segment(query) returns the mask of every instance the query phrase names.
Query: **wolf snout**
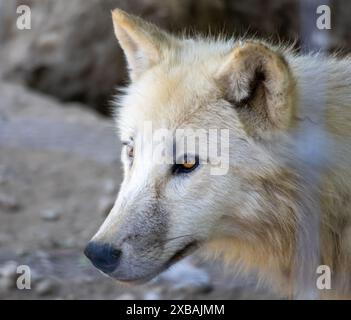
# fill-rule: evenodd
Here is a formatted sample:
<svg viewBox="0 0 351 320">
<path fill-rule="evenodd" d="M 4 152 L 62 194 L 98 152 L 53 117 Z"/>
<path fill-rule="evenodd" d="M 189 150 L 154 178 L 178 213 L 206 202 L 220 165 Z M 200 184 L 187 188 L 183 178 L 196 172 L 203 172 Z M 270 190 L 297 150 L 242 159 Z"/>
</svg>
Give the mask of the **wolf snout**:
<svg viewBox="0 0 351 320">
<path fill-rule="evenodd" d="M 89 242 L 84 252 L 84 253 L 94 266 L 103 272 L 109 274 L 113 272 L 117 267 L 120 260 L 121 254 L 121 250 L 116 249 L 110 244 L 94 242 Z"/>
</svg>

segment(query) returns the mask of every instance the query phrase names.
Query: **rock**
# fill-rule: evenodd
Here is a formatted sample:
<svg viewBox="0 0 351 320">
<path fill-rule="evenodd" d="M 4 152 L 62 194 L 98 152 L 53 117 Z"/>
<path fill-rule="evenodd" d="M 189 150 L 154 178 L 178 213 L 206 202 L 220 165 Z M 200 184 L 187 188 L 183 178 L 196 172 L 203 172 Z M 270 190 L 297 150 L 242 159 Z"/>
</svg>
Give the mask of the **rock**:
<svg viewBox="0 0 351 320">
<path fill-rule="evenodd" d="M 13 283 L 10 279 L 6 278 L 0 278 L 0 291 L 1 293 L 5 293 L 12 289 L 13 287 Z"/>
<path fill-rule="evenodd" d="M 13 261 L 9 261 L 0 267 L 0 277 L 7 278 L 15 279 L 16 278 L 17 270 L 17 262 Z"/>
<path fill-rule="evenodd" d="M 15 197 L 11 195 L 5 194 L 0 193 L 0 208 L 4 209 L 7 212 L 16 212 L 20 209 L 20 205 L 18 201 Z"/>
<path fill-rule="evenodd" d="M 10 236 L 8 234 L 0 233 L 0 246 L 3 246 L 5 243 L 10 241 Z"/>
<path fill-rule="evenodd" d="M 57 288 L 57 284 L 54 280 L 50 279 L 44 279 L 40 281 L 35 285 L 35 290 L 37 294 L 41 296 L 45 296 L 50 295 L 56 292 Z"/>
<path fill-rule="evenodd" d="M 62 239 L 56 243 L 57 245 L 57 247 L 62 248 L 74 248 L 76 245 L 75 239 L 72 237 L 69 237 Z"/>
<path fill-rule="evenodd" d="M 136 298 L 133 294 L 129 293 L 125 293 L 121 295 L 120 295 L 115 299 L 117 300 L 136 300 Z"/>
<path fill-rule="evenodd" d="M 161 298 L 161 294 L 162 288 L 158 287 L 158 288 L 151 289 L 146 292 L 143 297 L 143 300 L 160 300 Z"/>
<path fill-rule="evenodd" d="M 22 247 L 17 247 L 14 252 L 15 252 L 15 255 L 19 257 L 23 257 L 24 256 L 29 252 L 25 249 L 27 248 L 25 248 L 21 246 Z"/>
<path fill-rule="evenodd" d="M 46 221 L 58 221 L 60 218 L 62 214 L 62 213 L 59 209 L 55 208 L 48 208 L 50 209 L 46 209 L 41 212 L 41 218 Z"/>
<path fill-rule="evenodd" d="M 18 0 L 14 1 L 0 0 L 0 72 L 5 79 L 21 82 L 32 88 L 57 97 L 64 101 L 78 101 L 86 103 L 103 112 L 108 114 L 108 104 L 115 87 L 126 83 L 126 71 L 124 58 L 113 33 L 110 10 L 117 7 L 138 15 L 166 29 L 176 31 L 189 28 L 199 31 L 211 31 L 224 30 L 228 34 L 241 34 L 253 35 L 276 41 L 285 40 L 292 42 L 299 37 L 301 23 L 299 2 L 295 0 L 273 0 L 266 2 L 255 0 L 242 1 L 224 0 L 128 0 L 76 0 L 67 2 L 44 0 L 28 0 L 24 2 L 32 9 L 32 30 L 18 30 L 16 26 L 16 7 L 22 3 Z M 349 15 L 351 2 L 336 0 L 331 3 L 333 15 L 331 35 L 332 47 L 350 49 L 351 32 Z M 312 5 L 310 14 L 312 22 L 316 16 L 315 5 Z"/>
<path fill-rule="evenodd" d="M 193 293 L 197 292 L 198 293 L 202 292 L 203 293 L 211 291 L 212 287 L 211 280 L 206 270 L 195 267 L 188 258 L 176 264 L 162 274 L 161 273 L 160 279 L 167 282 L 171 286 L 173 290 L 186 291 Z"/>
<path fill-rule="evenodd" d="M 38 239 L 42 245 L 42 248 L 47 248 L 45 249 L 51 248 L 52 244 L 53 244 L 52 241 L 49 231 L 50 230 L 44 229 L 42 230 L 38 230 L 38 234 L 36 235 Z"/>
<path fill-rule="evenodd" d="M 86 106 L 79 104 L 62 104 L 51 98 L 30 90 L 17 84 L 0 81 L 0 113 L 6 114 L 7 121 L 0 120 L 0 147 L 9 147 L 34 152 L 38 150 L 45 151 L 64 152 L 105 164 L 117 164 L 120 153 L 118 141 L 112 127 L 112 122 L 86 110 Z M 43 164 L 39 161 L 31 161 L 27 163 L 28 169 L 40 175 Z M 44 169 L 49 176 L 57 175 L 57 170 L 62 170 L 61 166 L 54 166 L 47 164 Z M 15 181 L 16 175 L 9 168 L 5 171 L 7 180 Z M 5 150 L 0 154 L 4 156 Z M 26 155 L 22 156 L 27 160 Z M 121 182 L 116 179 L 116 183 Z M 8 166 L 14 164 L 8 163 Z"/>
<path fill-rule="evenodd" d="M 202 30 L 207 30 L 209 23 L 223 24 L 225 12 L 225 0 L 206 1 L 190 0 L 170 0 L 166 1 L 160 0 L 76 0 L 67 2 L 46 0 L 42 1 L 28 0 L 24 3 L 31 8 L 31 30 L 18 30 L 16 26 L 16 7 L 23 3 L 19 0 L 15 1 L 0 0 L 0 60 L 1 72 L 5 79 L 17 81 L 42 92 L 55 96 L 64 101 L 79 101 L 93 106 L 104 113 L 108 113 L 108 105 L 116 85 L 123 85 L 126 81 L 125 59 L 114 35 L 111 19 L 111 9 L 118 7 L 132 13 L 139 15 L 167 29 L 182 29 L 189 26 Z"/>
<path fill-rule="evenodd" d="M 4 265 L 0 266 L 0 291 L 2 292 L 6 292 L 13 288 L 15 288 L 17 275 L 17 263 L 14 261 L 9 261 L 4 264 Z"/>
</svg>

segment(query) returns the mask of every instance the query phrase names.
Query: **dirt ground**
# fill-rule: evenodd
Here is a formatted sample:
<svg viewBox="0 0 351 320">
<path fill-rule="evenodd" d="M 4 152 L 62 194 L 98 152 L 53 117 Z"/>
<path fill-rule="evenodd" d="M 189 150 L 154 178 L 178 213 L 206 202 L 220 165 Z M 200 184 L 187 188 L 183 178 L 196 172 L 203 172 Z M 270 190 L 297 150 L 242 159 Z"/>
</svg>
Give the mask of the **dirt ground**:
<svg viewBox="0 0 351 320">
<path fill-rule="evenodd" d="M 104 276 L 92 267 L 81 251 L 101 223 L 114 202 L 122 176 L 119 160 L 120 145 L 114 131 L 112 120 L 100 118 L 78 105 L 64 105 L 44 96 L 29 91 L 19 86 L 0 82 L 0 299 L 187 299 L 192 298 L 219 299 L 278 298 L 266 288 L 257 286 L 255 277 L 240 277 L 224 271 L 219 262 L 205 262 L 196 255 L 176 265 L 156 279 L 143 286 L 127 286 L 119 284 Z M 18 265 L 28 265 L 31 270 L 31 290 L 18 290 L 15 285 L 17 277 L 16 269 Z"/>
</svg>

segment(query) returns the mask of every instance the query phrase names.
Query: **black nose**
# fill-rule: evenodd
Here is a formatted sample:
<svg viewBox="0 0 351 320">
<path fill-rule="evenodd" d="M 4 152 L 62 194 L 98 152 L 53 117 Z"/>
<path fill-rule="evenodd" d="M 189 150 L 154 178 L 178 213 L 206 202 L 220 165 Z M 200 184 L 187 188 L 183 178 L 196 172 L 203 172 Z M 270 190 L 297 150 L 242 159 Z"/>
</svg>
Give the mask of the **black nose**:
<svg viewBox="0 0 351 320">
<path fill-rule="evenodd" d="M 115 249 L 112 245 L 108 244 L 93 242 L 89 242 L 84 252 L 84 253 L 90 260 L 95 267 L 99 269 L 105 273 L 112 273 L 116 268 L 118 264 L 119 259 L 121 255 L 121 250 Z"/>
</svg>

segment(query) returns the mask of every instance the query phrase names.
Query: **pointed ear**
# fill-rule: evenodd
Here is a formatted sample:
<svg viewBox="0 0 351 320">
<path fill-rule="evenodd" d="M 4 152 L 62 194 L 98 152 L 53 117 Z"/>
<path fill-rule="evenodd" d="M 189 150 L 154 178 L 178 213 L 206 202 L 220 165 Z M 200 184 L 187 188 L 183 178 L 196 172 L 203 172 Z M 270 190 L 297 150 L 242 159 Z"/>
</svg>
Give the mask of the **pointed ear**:
<svg viewBox="0 0 351 320">
<path fill-rule="evenodd" d="M 115 34 L 126 56 L 131 78 L 133 80 L 137 79 L 141 74 L 154 65 L 161 61 L 163 52 L 166 49 L 171 45 L 172 37 L 152 24 L 148 23 L 140 18 L 129 14 L 119 9 L 112 10 L 112 16 Z"/>
<path fill-rule="evenodd" d="M 252 42 L 247 42 L 236 47 L 230 52 L 218 73 L 217 77 L 223 90 L 227 100 L 231 102 L 236 109 L 243 123 L 250 132 L 256 134 L 268 129 L 284 129 L 288 128 L 293 118 L 295 95 L 295 80 L 285 59 L 278 53 L 260 43 Z"/>
</svg>

